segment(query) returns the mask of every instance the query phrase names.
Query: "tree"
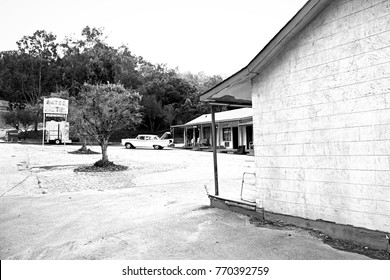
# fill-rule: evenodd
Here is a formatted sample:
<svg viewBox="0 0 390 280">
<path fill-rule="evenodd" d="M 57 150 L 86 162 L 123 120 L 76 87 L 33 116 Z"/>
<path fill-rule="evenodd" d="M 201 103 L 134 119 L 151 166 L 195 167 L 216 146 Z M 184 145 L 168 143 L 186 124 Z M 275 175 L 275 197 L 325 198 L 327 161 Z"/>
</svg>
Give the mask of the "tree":
<svg viewBox="0 0 390 280">
<path fill-rule="evenodd" d="M 127 47 L 123 46 L 116 48 L 108 45 L 105 41 L 105 37 L 102 29 L 92 28 L 86 26 L 82 31 L 82 39 L 78 40 L 68 37 L 61 45 L 61 51 L 64 55 L 60 62 L 62 73 L 62 80 L 61 85 L 68 90 L 71 95 L 77 94 L 82 88 L 84 83 L 94 84 L 119 83 L 126 88 L 137 89 L 142 83 L 142 77 L 138 69 L 142 63 L 145 63 L 142 58 L 133 55 Z"/>
<path fill-rule="evenodd" d="M 31 107 L 27 107 L 24 109 L 17 109 L 13 111 L 7 112 L 3 115 L 3 116 L 5 123 L 13 127 L 19 131 L 23 133 L 24 138 L 26 137 L 27 133 L 32 127 L 35 121 L 36 115 L 34 111 Z"/>
<path fill-rule="evenodd" d="M 33 105 L 35 105 L 43 94 L 44 80 L 49 81 L 48 77 L 53 74 L 54 71 L 47 71 L 58 58 L 57 49 L 59 45 L 55 42 L 56 36 L 43 30 L 38 30 L 31 36 L 25 36 L 20 40 L 17 43 L 19 51 L 22 54 L 27 55 L 27 59 L 30 60 L 28 64 L 31 68 L 30 72 L 34 73 L 36 70 L 38 75 L 37 82 L 37 86 L 34 78 L 30 83 L 30 88 L 32 84 L 32 90 L 29 91 L 29 98 L 28 102 Z M 46 68 L 45 75 L 43 75 L 44 68 L 45 70 Z"/>
<path fill-rule="evenodd" d="M 38 30 L 31 36 L 25 36 L 17 42 L 19 51 L 0 52 L 0 98 L 18 104 L 27 104 L 36 105 L 41 103 L 42 97 L 63 90 L 69 92 L 69 97 L 77 97 L 80 91 L 84 90 L 84 84 L 121 84 L 124 88 L 138 91 L 142 97 L 141 105 L 144 107 L 142 125 L 150 131 L 156 132 L 167 129 L 172 125 L 185 123 L 194 118 L 210 111 L 209 106 L 198 101 L 201 94 L 223 80 L 220 76 L 208 76 L 201 72 L 197 74 L 188 73 L 182 74 L 176 69 L 170 69 L 164 64 L 153 64 L 134 54 L 125 46 L 115 48 L 106 43 L 103 29 L 93 28 L 86 26 L 81 33 L 81 38 L 76 38 L 67 37 L 59 47 L 55 41 L 56 36 L 43 30 Z"/>
<path fill-rule="evenodd" d="M 36 112 L 34 112 L 31 108 L 27 108 L 23 110 L 18 110 L 17 114 L 18 114 L 19 123 L 20 123 L 19 129 L 22 128 L 22 130 L 24 138 L 26 138 L 27 132 L 32 129 L 34 122 L 35 124 L 36 116 Z"/>
<path fill-rule="evenodd" d="M 200 95 L 202 94 L 219 83 L 224 79 L 220 75 L 208 76 L 206 75 L 202 72 L 197 74 L 187 73 L 178 75 L 188 82 L 194 87 L 196 88 L 196 92 L 189 92 L 186 99 L 180 107 L 176 108 L 176 114 L 181 117 L 175 121 L 179 124 L 185 123 L 196 117 L 201 115 L 210 113 L 210 105 L 206 104 L 200 102 Z M 217 112 L 227 110 L 226 106 L 222 106 L 217 108 Z"/>
<path fill-rule="evenodd" d="M 74 135 L 78 136 L 82 143 L 82 147 L 78 151 L 87 152 L 88 150 L 87 145 L 87 141 L 89 137 L 89 136 L 84 129 L 83 112 L 82 110 L 78 108 L 75 102 L 76 101 L 74 97 L 70 98 L 68 121 L 69 120 L 70 131 L 70 135 Z"/>
<path fill-rule="evenodd" d="M 143 111 L 145 125 L 149 128 L 151 132 L 155 132 L 159 129 L 161 120 L 162 120 L 163 116 L 163 111 L 162 107 L 161 102 L 157 101 L 156 96 L 154 95 L 147 95 L 142 98 L 142 113 Z"/>
<path fill-rule="evenodd" d="M 172 125 L 176 117 L 176 112 L 174 106 L 172 104 L 168 104 L 163 107 L 163 117 L 165 122 L 170 126 Z"/>
<path fill-rule="evenodd" d="M 178 111 L 191 96 L 196 93 L 197 88 L 186 80 L 180 77 L 178 73 L 173 69 L 169 69 L 164 65 L 160 64 L 156 65 L 152 65 L 144 64 L 140 70 L 143 77 L 143 83 L 139 90 L 143 97 L 142 101 L 144 117 L 143 121 L 143 125 L 149 128 L 151 132 L 155 132 L 161 129 L 168 129 L 173 124 L 182 123 L 183 115 L 178 113 Z"/>
<path fill-rule="evenodd" d="M 41 94 L 46 94 L 56 89 L 56 80 L 53 76 L 57 72 L 53 70 L 54 65 L 41 62 L 41 68 L 40 65 L 39 59 L 28 54 L 14 51 L 0 53 L 0 97 L 12 102 L 25 103 L 35 105 L 40 99 Z M 39 93 L 38 86 L 39 75 L 37 69 L 40 69 L 41 76 L 40 80 L 41 88 L 41 93 Z"/>
<path fill-rule="evenodd" d="M 17 115 L 17 111 L 12 111 L 8 112 L 5 112 L 3 115 L 3 117 L 5 124 L 9 125 L 13 127 L 17 130 L 19 130 L 19 120 Z"/>
<path fill-rule="evenodd" d="M 126 128 L 133 128 L 142 120 L 139 113 L 140 107 L 140 95 L 135 91 L 125 89 L 121 84 L 95 85 L 85 84 L 84 87 L 75 99 L 75 106 L 80 117 L 82 130 L 97 141 L 101 147 L 102 153 L 102 162 L 108 162 L 108 157 L 107 148 L 110 137 L 115 130 Z"/>
<path fill-rule="evenodd" d="M 29 111 L 33 117 L 34 119 L 34 130 L 37 131 L 38 131 L 38 123 L 42 121 L 43 111 L 43 103 L 41 98 L 40 102 L 34 105 L 28 104 L 26 105 L 25 109 Z"/>
</svg>

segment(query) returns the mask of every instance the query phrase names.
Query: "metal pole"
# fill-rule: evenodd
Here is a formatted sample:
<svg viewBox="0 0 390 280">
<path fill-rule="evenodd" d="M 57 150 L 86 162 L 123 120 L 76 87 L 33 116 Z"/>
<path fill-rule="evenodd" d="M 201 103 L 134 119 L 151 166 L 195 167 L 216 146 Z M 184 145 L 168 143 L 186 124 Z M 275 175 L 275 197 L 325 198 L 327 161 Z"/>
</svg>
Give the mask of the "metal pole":
<svg viewBox="0 0 390 280">
<path fill-rule="evenodd" d="M 44 146 L 45 131 L 45 113 L 43 113 L 43 117 L 42 132 L 42 146 Z"/>
<path fill-rule="evenodd" d="M 64 130 L 66 126 L 67 119 L 67 115 L 65 115 L 65 122 L 63 128 L 62 135 L 62 139 L 64 135 Z M 64 148 L 66 144 L 66 142 L 65 144 L 66 140 L 62 141 L 64 142 Z M 69 136 L 68 137 L 69 139 Z"/>
<path fill-rule="evenodd" d="M 217 158 L 217 139 L 216 135 L 215 118 L 215 107 L 211 105 L 212 128 L 212 135 L 213 149 L 213 153 L 214 171 L 214 175 L 215 191 L 215 195 L 218 196 L 219 195 L 218 178 Z"/>
</svg>

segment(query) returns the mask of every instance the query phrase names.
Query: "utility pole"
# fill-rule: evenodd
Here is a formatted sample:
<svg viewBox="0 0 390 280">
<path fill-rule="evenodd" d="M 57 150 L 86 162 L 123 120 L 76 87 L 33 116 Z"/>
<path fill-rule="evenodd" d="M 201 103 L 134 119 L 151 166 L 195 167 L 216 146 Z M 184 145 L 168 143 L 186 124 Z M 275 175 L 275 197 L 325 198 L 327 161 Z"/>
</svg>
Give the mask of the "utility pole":
<svg viewBox="0 0 390 280">
<path fill-rule="evenodd" d="M 215 195 L 218 196 L 219 195 L 218 178 L 217 158 L 217 137 L 216 133 L 215 114 L 215 106 L 212 105 L 211 108 L 212 128 L 213 155 L 214 169 L 214 175 L 215 191 Z"/>
</svg>

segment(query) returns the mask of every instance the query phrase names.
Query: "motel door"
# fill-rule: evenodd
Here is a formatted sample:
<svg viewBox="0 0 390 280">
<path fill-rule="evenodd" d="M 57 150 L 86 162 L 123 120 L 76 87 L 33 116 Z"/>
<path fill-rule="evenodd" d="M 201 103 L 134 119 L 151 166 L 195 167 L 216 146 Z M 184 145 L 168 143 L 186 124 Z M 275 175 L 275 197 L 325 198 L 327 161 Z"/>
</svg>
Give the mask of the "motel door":
<svg viewBox="0 0 390 280">
<path fill-rule="evenodd" d="M 238 127 L 232 127 L 232 132 L 233 136 L 232 134 L 233 145 L 233 149 L 237 149 L 238 147 Z"/>
<path fill-rule="evenodd" d="M 253 126 L 246 126 L 246 144 L 248 149 L 250 149 L 250 145 L 251 141 L 253 144 Z"/>
</svg>

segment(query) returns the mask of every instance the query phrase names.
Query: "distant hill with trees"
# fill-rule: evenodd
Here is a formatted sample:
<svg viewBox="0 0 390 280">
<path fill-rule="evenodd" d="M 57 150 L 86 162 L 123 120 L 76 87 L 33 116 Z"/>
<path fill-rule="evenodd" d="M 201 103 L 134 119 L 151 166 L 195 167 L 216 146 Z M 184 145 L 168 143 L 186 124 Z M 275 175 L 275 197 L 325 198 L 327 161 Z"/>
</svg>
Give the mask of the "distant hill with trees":
<svg viewBox="0 0 390 280">
<path fill-rule="evenodd" d="M 141 106 L 142 120 L 136 129 L 155 133 L 168 129 L 170 125 L 181 124 L 209 111 L 207 105 L 199 103 L 199 95 L 206 90 L 223 81 L 220 75 L 208 76 L 202 73 L 179 73 L 177 69 L 171 69 L 163 64 L 152 64 L 140 56 L 134 55 L 127 46 L 114 47 L 107 44 L 103 30 L 86 26 L 81 33 L 81 39 L 68 37 L 58 43 L 56 35 L 44 30 L 38 30 L 31 35 L 22 37 L 17 43 L 18 49 L 0 52 L 0 100 L 4 100 L 9 102 L 11 110 L 31 110 L 36 113 L 36 125 L 41 119 L 40 113 L 43 98 L 59 92 L 67 92 L 70 97 L 76 97 L 82 91 L 85 84 L 93 85 L 120 84 L 126 89 L 138 92 L 141 97 Z"/>
</svg>

